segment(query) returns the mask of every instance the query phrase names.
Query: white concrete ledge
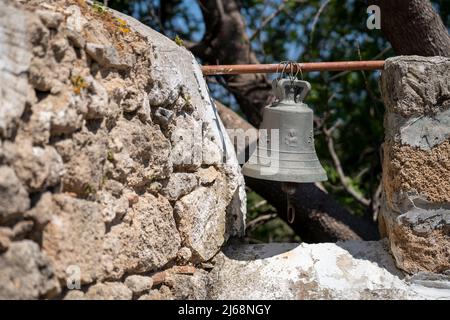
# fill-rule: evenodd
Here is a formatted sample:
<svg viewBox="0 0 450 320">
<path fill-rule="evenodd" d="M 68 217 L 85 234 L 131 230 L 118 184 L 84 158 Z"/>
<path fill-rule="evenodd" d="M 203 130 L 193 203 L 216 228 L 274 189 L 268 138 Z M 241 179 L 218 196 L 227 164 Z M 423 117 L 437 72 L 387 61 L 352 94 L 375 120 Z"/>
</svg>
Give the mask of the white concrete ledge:
<svg viewBox="0 0 450 320">
<path fill-rule="evenodd" d="M 235 245 L 226 248 L 216 258 L 216 265 L 211 274 L 210 293 L 210 298 L 215 299 L 450 299 L 450 276 L 441 276 L 439 280 L 433 280 L 432 276 L 423 275 L 430 281 L 423 281 L 419 283 L 408 277 L 395 267 L 395 263 L 387 249 L 386 241 L 348 241 L 346 242 L 315 244 L 285 244 Z"/>
</svg>

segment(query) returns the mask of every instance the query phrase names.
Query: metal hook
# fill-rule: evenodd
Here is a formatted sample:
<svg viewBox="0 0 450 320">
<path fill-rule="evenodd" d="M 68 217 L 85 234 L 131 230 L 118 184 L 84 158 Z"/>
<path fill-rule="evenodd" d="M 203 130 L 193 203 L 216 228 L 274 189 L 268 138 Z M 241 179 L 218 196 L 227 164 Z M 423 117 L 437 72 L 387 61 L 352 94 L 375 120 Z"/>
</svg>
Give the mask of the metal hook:
<svg viewBox="0 0 450 320">
<path fill-rule="evenodd" d="M 295 215 L 296 215 L 294 206 L 292 206 L 289 199 L 289 195 L 287 195 L 287 220 L 289 224 L 293 224 L 293 223 L 295 220 Z"/>
<path fill-rule="evenodd" d="M 278 65 L 277 63 L 276 74 L 277 75 L 276 78 L 277 82 L 279 79 L 279 67 L 281 63 L 279 63 Z"/>
<path fill-rule="evenodd" d="M 277 67 L 276 72 L 277 76 L 276 78 L 277 82 L 280 80 L 283 73 L 283 69 L 282 70 L 281 75 L 279 72 L 279 68 L 281 65 L 282 69 L 284 66 L 282 60 L 281 63 L 280 61 L 278 65 L 277 63 Z"/>
<path fill-rule="evenodd" d="M 294 62 L 289 60 L 287 61 L 282 61 L 277 64 L 276 72 L 277 74 L 276 80 L 277 80 L 276 84 L 278 87 L 278 81 L 284 77 L 282 76 L 286 76 L 290 81 L 292 86 L 294 85 L 294 81 L 298 79 L 298 74 L 300 73 L 302 81 L 303 79 L 303 73 L 299 63 Z M 279 71 L 280 67 L 281 69 L 281 74 Z M 289 69 L 288 73 L 287 69 Z"/>
<path fill-rule="evenodd" d="M 288 65 L 288 61 L 287 61 L 280 62 L 283 64 L 283 68 L 281 73 L 281 77 L 283 77 L 283 75 L 286 75 L 286 70 Z"/>
<path fill-rule="evenodd" d="M 286 76 L 286 70 L 289 65 L 290 62 L 288 61 L 281 61 L 277 66 L 276 72 L 277 74 L 277 80 L 280 80 L 285 74 Z M 279 69 L 280 67 L 282 68 L 281 71 L 281 73 L 279 73 Z"/>
<path fill-rule="evenodd" d="M 291 61 L 289 61 L 288 66 L 289 69 L 289 73 L 288 77 L 291 83 L 292 86 L 294 81 L 295 80 L 293 71 L 294 63 Z"/>
<path fill-rule="evenodd" d="M 304 80 L 303 75 L 302 69 L 301 68 L 300 63 L 297 63 L 297 67 L 299 72 L 300 72 L 301 78 L 301 80 Z M 297 73 L 298 75 L 298 72 Z"/>
<path fill-rule="evenodd" d="M 303 79 L 303 75 L 300 65 L 300 63 L 296 63 L 295 66 L 296 64 L 296 72 L 295 76 L 297 79 L 299 72 L 301 76 L 302 81 Z"/>
</svg>

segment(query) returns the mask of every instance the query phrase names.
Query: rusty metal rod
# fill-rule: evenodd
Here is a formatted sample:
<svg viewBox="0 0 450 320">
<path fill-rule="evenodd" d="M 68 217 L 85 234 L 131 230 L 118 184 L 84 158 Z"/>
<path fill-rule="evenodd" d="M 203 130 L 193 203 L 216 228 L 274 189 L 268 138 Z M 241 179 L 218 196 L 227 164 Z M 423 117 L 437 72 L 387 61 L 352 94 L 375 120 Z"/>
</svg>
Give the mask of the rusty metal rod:
<svg viewBox="0 0 450 320">
<path fill-rule="evenodd" d="M 373 60 L 369 61 L 349 61 L 327 62 L 296 63 L 291 65 L 288 65 L 285 72 L 297 72 L 297 68 L 300 68 L 301 72 L 324 71 L 343 71 L 366 70 L 374 70 L 383 69 L 384 65 L 384 60 Z M 202 66 L 202 71 L 204 75 L 216 75 L 237 74 L 260 73 L 272 73 L 281 72 L 284 67 L 280 64 L 248 64 L 244 65 L 214 65 Z"/>
</svg>

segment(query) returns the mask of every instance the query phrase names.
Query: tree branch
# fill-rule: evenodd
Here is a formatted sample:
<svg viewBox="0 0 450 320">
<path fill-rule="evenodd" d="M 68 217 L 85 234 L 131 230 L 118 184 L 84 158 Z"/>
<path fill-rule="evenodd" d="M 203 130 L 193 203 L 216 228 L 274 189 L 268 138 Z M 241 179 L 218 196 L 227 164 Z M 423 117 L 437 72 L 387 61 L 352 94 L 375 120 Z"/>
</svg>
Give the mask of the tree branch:
<svg viewBox="0 0 450 320">
<path fill-rule="evenodd" d="M 361 194 L 352 187 L 349 181 L 349 178 L 345 175 L 340 161 L 335 150 L 333 136 L 332 138 L 332 133 L 337 127 L 337 123 L 331 128 L 327 130 L 324 126 L 322 131 L 324 132 L 327 143 L 327 146 L 332 159 L 340 181 L 346 192 L 350 195 L 357 201 L 366 207 L 370 206 L 370 200 L 361 195 Z"/>
<path fill-rule="evenodd" d="M 382 186 L 382 182 L 381 180 L 372 198 L 372 209 L 373 215 L 372 217 L 373 221 L 377 221 L 380 209 L 381 203 Z"/>
<path fill-rule="evenodd" d="M 314 17 L 310 34 L 310 45 L 313 41 L 313 38 L 315 30 L 316 25 L 318 22 L 320 16 L 328 4 L 329 4 L 330 0 L 326 0 L 320 7 L 315 16 Z"/>
<path fill-rule="evenodd" d="M 429 0 L 369 0 L 369 5 L 373 4 L 380 6 L 381 16 L 381 30 L 389 41 L 397 55 L 445 56 L 450 58 L 450 36 L 440 17 L 434 10 Z"/>
<path fill-rule="evenodd" d="M 282 12 L 288 0 L 283 0 L 279 5 L 275 11 L 263 20 L 260 26 L 254 32 L 250 37 L 250 41 L 251 41 L 258 36 L 261 31 L 276 17 Z"/>
<path fill-rule="evenodd" d="M 271 213 L 264 213 L 260 215 L 254 219 L 250 221 L 246 224 L 246 230 L 250 230 L 261 224 L 265 223 L 276 218 L 277 216 L 277 214 L 273 212 Z"/>
</svg>

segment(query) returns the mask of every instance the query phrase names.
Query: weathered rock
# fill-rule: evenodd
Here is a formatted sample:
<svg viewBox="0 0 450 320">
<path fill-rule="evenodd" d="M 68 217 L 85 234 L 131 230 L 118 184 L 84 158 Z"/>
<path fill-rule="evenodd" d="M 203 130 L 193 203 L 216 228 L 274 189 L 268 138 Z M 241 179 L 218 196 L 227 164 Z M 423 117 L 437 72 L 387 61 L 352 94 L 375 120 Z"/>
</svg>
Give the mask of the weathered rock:
<svg viewBox="0 0 450 320">
<path fill-rule="evenodd" d="M 175 299 L 180 300 L 201 300 L 208 299 L 208 292 L 209 276 L 207 272 L 198 268 L 193 275 L 188 275 L 178 274 L 172 275 L 173 279 L 173 284 L 172 291 Z"/>
<path fill-rule="evenodd" d="M 195 170 L 201 166 L 202 162 L 202 125 L 191 116 L 187 115 L 175 118 L 175 127 L 172 133 L 171 138 L 172 147 L 171 156 L 172 163 L 177 167 L 181 168 L 185 168 L 189 170 Z"/>
<path fill-rule="evenodd" d="M 153 80 L 148 96 L 149 102 L 152 107 L 163 107 L 168 110 L 176 110 L 180 113 L 170 121 L 169 128 L 171 150 L 170 157 L 177 172 L 190 172 L 198 170 L 203 163 L 202 147 L 203 143 L 203 132 L 205 128 L 205 136 L 219 148 L 215 149 L 220 151 L 221 161 L 216 167 L 225 183 L 218 189 L 214 184 L 205 187 L 208 195 L 217 196 L 216 214 L 210 216 L 210 222 L 202 227 L 198 234 L 214 233 L 213 229 L 226 231 L 221 235 L 214 234 L 211 246 L 207 241 L 203 242 L 209 249 L 199 250 L 206 252 L 220 249 L 216 245 L 221 237 L 241 236 L 245 229 L 245 197 L 244 180 L 237 161 L 233 146 L 209 96 L 208 90 L 203 78 L 201 70 L 194 57 L 186 50 L 128 16 L 115 12 L 120 18 L 125 19 L 132 29 L 152 42 L 152 51 L 150 73 Z M 186 233 L 192 234 L 199 225 L 195 224 L 185 228 Z M 209 198 L 206 194 L 205 203 L 209 203 Z M 192 194 L 182 197 L 178 202 Z M 166 46 L 170 46 L 171 50 L 167 50 Z"/>
<path fill-rule="evenodd" d="M 45 225 L 52 219 L 52 213 L 53 213 L 51 209 L 53 205 L 52 201 L 52 193 L 46 192 L 41 195 L 39 199 L 33 208 L 24 213 L 25 218 L 31 218 L 34 222 L 38 229 L 42 230 Z"/>
<path fill-rule="evenodd" d="M 34 192 L 43 190 L 49 187 L 55 186 L 59 184 L 64 173 L 64 166 L 61 157 L 52 146 L 39 147 L 32 145 L 31 140 L 27 139 L 16 143 L 5 142 L 4 147 L 6 161 L 14 170 L 17 176 L 20 180 L 24 184 L 28 191 Z"/>
<path fill-rule="evenodd" d="M 84 296 L 85 299 L 96 300 L 132 300 L 132 291 L 128 287 L 121 283 L 117 282 L 106 282 L 104 283 L 99 283 L 92 286 L 88 290 Z"/>
<path fill-rule="evenodd" d="M 28 70 L 31 58 L 28 41 L 28 32 L 26 23 L 17 23 L 20 21 L 27 21 L 29 17 L 26 12 L 16 8 L 11 1 L 2 2 L 2 10 L 0 10 L 0 39 L 2 39 L 2 44 L 0 47 L 0 82 L 2 85 L 2 93 L 0 96 L 0 137 L 10 137 L 14 131 L 25 108 L 27 94 L 28 88 L 26 71 Z"/>
<path fill-rule="evenodd" d="M 56 70 L 52 70 L 51 65 L 48 64 L 48 61 L 44 61 L 44 59 L 36 58 L 32 60 L 29 70 L 29 82 L 35 89 L 39 91 L 46 92 L 50 91 L 52 88 L 58 84 Z"/>
<path fill-rule="evenodd" d="M 98 198 L 103 207 L 102 211 L 103 219 L 105 223 L 111 223 L 116 219 L 120 219 L 124 216 L 127 211 L 129 207 L 129 201 L 126 196 L 122 196 L 119 198 L 114 197 L 111 193 L 102 191 L 98 197 Z"/>
<path fill-rule="evenodd" d="M 227 248 L 215 258 L 216 265 L 211 274 L 209 298 L 218 299 L 359 299 L 450 299 L 450 290 L 426 287 L 408 282 L 396 267 L 393 260 L 383 242 L 347 241 L 334 244 L 329 243 L 319 244 L 284 244 L 238 245 Z"/>
<path fill-rule="evenodd" d="M 67 36 L 73 46 L 77 48 L 84 48 L 85 44 L 85 40 L 80 33 L 73 31 L 75 30 L 67 29 Z"/>
<path fill-rule="evenodd" d="M 71 290 L 64 296 L 64 300 L 83 300 L 85 299 L 85 295 L 83 291 L 77 290 Z"/>
<path fill-rule="evenodd" d="M 39 250 L 39 246 L 33 242 L 28 240 L 19 241 L 11 244 L 7 252 L 0 256 L 0 299 L 25 299 L 50 298 L 59 293 L 60 288 L 53 269 L 47 257 Z"/>
<path fill-rule="evenodd" d="M 206 122 L 203 128 L 202 154 L 202 163 L 205 165 L 217 165 L 223 162 L 223 158 L 222 149 L 216 141 L 217 137 L 213 133 L 209 125 Z"/>
<path fill-rule="evenodd" d="M 170 152 L 170 143 L 156 126 L 148 124 L 143 124 L 137 119 L 130 121 L 124 119 L 119 121 L 110 133 L 108 170 L 115 179 L 122 181 L 127 185 L 134 188 L 140 188 L 152 181 L 156 179 L 161 179 L 169 176 L 172 170 L 171 162 L 168 160 Z"/>
<path fill-rule="evenodd" d="M 145 194 L 139 197 L 139 201 L 130 208 L 120 224 L 111 227 L 111 230 L 106 234 L 104 244 L 103 242 L 104 251 L 102 259 L 103 274 L 109 278 L 119 279 L 125 273 L 129 272 L 142 273 L 160 268 L 168 262 L 176 257 L 180 244 L 180 240 L 179 236 L 172 213 L 172 208 L 167 200 L 160 196 L 158 198 L 150 194 Z"/>
<path fill-rule="evenodd" d="M 65 11 L 65 12 L 68 16 L 66 20 L 67 25 L 67 29 L 68 29 L 79 34 L 83 32 L 84 29 L 88 23 L 87 19 L 81 14 L 81 12 L 80 8 L 76 5 L 70 5 Z"/>
<path fill-rule="evenodd" d="M 65 173 L 62 179 L 63 183 L 63 191 L 72 192 L 84 197 L 94 195 L 100 188 L 104 178 L 103 169 L 104 163 L 108 156 L 108 137 L 105 131 L 99 130 L 93 134 L 88 128 L 84 128 L 72 136 L 72 139 L 65 139 L 57 142 L 55 146 L 64 161 Z"/>
<path fill-rule="evenodd" d="M 168 287 L 164 285 L 159 289 L 152 290 L 147 294 L 143 295 L 137 300 L 173 300 L 174 298 L 172 293 L 169 287 Z"/>
<path fill-rule="evenodd" d="M 4 227 L 0 227 L 0 253 L 4 252 L 4 251 L 8 250 L 9 247 L 11 243 L 11 239 L 13 238 L 13 232 L 10 228 Z"/>
<path fill-rule="evenodd" d="M 5 227 L 0 227 L 0 253 L 5 251 L 9 248 L 10 244 L 14 241 L 22 240 L 30 233 L 34 226 L 33 221 L 27 220 L 23 220 L 16 223 L 13 228 Z"/>
<path fill-rule="evenodd" d="M 170 200 L 176 200 L 185 195 L 189 193 L 198 185 L 197 178 L 194 174 L 186 173 L 173 173 L 170 177 L 167 183 L 162 192 L 165 197 Z"/>
<path fill-rule="evenodd" d="M 450 131 L 448 127 L 450 120 L 450 81 L 448 75 L 450 71 L 450 59 L 441 57 L 432 57 L 428 58 L 413 56 L 387 59 L 381 80 L 383 99 L 387 107 L 385 122 L 386 135 L 384 144 L 383 175 L 383 201 L 380 220 L 380 230 L 389 238 L 392 252 L 399 267 L 411 273 L 422 271 L 443 272 L 450 269 L 450 223 Z"/>
<path fill-rule="evenodd" d="M 88 105 L 88 112 L 86 115 L 86 119 L 100 119 L 105 116 L 108 112 L 108 94 L 106 90 L 101 83 L 96 80 L 90 76 L 88 76 L 85 81 L 91 94 L 90 97 L 90 101 Z"/>
<path fill-rule="evenodd" d="M 190 261 L 191 257 L 192 257 L 192 253 L 190 249 L 186 247 L 181 247 L 177 254 L 177 258 L 181 261 L 183 262 L 187 262 Z"/>
<path fill-rule="evenodd" d="M 450 108 L 450 79 L 448 78 L 449 58 L 441 57 L 399 56 L 387 60 L 382 74 L 381 83 L 381 89 L 383 93 L 383 100 L 389 113 L 394 113 L 407 118 L 420 115 L 431 115 Z"/>
<path fill-rule="evenodd" d="M 197 176 L 201 185 L 208 185 L 214 182 L 220 175 L 220 173 L 213 167 L 215 166 L 210 166 L 206 168 L 200 168 L 196 173 Z"/>
<path fill-rule="evenodd" d="M 22 220 L 15 224 L 12 230 L 14 240 L 23 240 L 32 230 L 34 226 L 34 225 L 33 221 L 27 220 Z"/>
<path fill-rule="evenodd" d="M 126 278 L 124 284 L 135 294 L 142 294 L 142 293 L 151 289 L 153 285 L 153 281 L 151 277 L 145 276 L 135 275 L 131 275 Z"/>
<path fill-rule="evenodd" d="M 36 56 L 41 58 L 45 56 L 48 50 L 48 44 L 50 36 L 50 32 L 41 21 L 39 17 L 32 15 L 28 15 L 28 26 L 29 40 L 33 46 L 32 46 L 31 50 L 35 58 Z"/>
<path fill-rule="evenodd" d="M 45 227 L 43 233 L 42 248 L 54 265 L 57 276 L 61 281 L 65 281 L 67 276 L 66 271 L 69 266 L 77 266 L 80 270 L 80 280 L 82 284 L 86 283 L 90 283 L 97 279 L 100 267 L 103 241 L 105 230 L 100 207 L 98 204 L 85 200 L 73 198 L 63 194 L 53 195 L 53 205 L 46 210 L 51 211 L 51 220 Z"/>
<path fill-rule="evenodd" d="M 411 199 L 421 197 L 426 201 L 439 204 L 445 209 L 445 203 L 450 204 L 450 179 L 446 179 L 450 177 L 450 139 L 427 151 L 389 141 L 386 141 L 384 147 L 386 175 L 385 174 L 386 192 L 386 197 L 393 209 L 399 209 L 405 205 L 406 193 L 411 193 Z"/>
<path fill-rule="evenodd" d="M 58 27 L 64 19 L 64 17 L 61 13 L 48 10 L 37 10 L 36 12 L 46 27 L 53 29 L 57 29 Z"/>
<path fill-rule="evenodd" d="M 149 103 L 148 96 L 149 95 L 145 94 L 142 100 L 142 104 L 140 108 L 138 108 L 137 113 L 138 116 L 143 123 L 152 123 L 151 112 L 151 108 Z"/>
<path fill-rule="evenodd" d="M 50 136 L 57 136 L 65 134 L 69 134 L 81 128 L 83 121 L 83 117 L 87 110 L 85 110 L 84 106 L 77 104 L 70 91 L 57 96 L 50 95 L 33 106 L 33 113 L 28 124 L 27 131 L 33 135 L 33 142 L 37 144 L 43 144 L 48 143 Z"/>
<path fill-rule="evenodd" d="M 124 57 L 120 57 L 117 51 L 113 46 L 91 43 L 87 42 L 85 46 L 86 51 L 91 58 L 97 62 L 102 66 L 106 68 L 111 68 L 121 70 L 126 70 L 130 68 L 133 64 L 133 60 L 131 56 L 127 55 Z"/>
<path fill-rule="evenodd" d="M 148 103 L 147 95 L 132 87 L 128 88 L 119 88 L 121 89 L 116 91 L 116 97 L 119 101 L 119 106 L 126 112 L 133 112 L 140 108 L 146 103 Z"/>
<path fill-rule="evenodd" d="M 162 126 L 167 126 L 172 120 L 174 116 L 174 112 L 170 110 L 166 109 L 162 107 L 158 107 L 160 108 L 157 108 L 154 115 L 155 119 L 155 122 L 161 125 Z"/>
<path fill-rule="evenodd" d="M 220 197 L 220 191 L 227 187 L 222 179 L 218 179 L 212 187 L 212 190 L 202 186 L 193 191 L 176 202 L 174 209 L 177 221 L 178 228 L 184 245 L 190 248 L 195 255 L 202 261 L 209 260 L 217 252 L 229 235 L 228 230 L 226 230 L 226 207 L 229 199 L 224 199 Z"/>
<path fill-rule="evenodd" d="M 14 170 L 9 167 L 5 166 L 0 166 L 0 223 L 9 220 L 18 216 L 28 210 L 30 203 L 27 192 L 22 184 L 15 174 Z"/>
</svg>

